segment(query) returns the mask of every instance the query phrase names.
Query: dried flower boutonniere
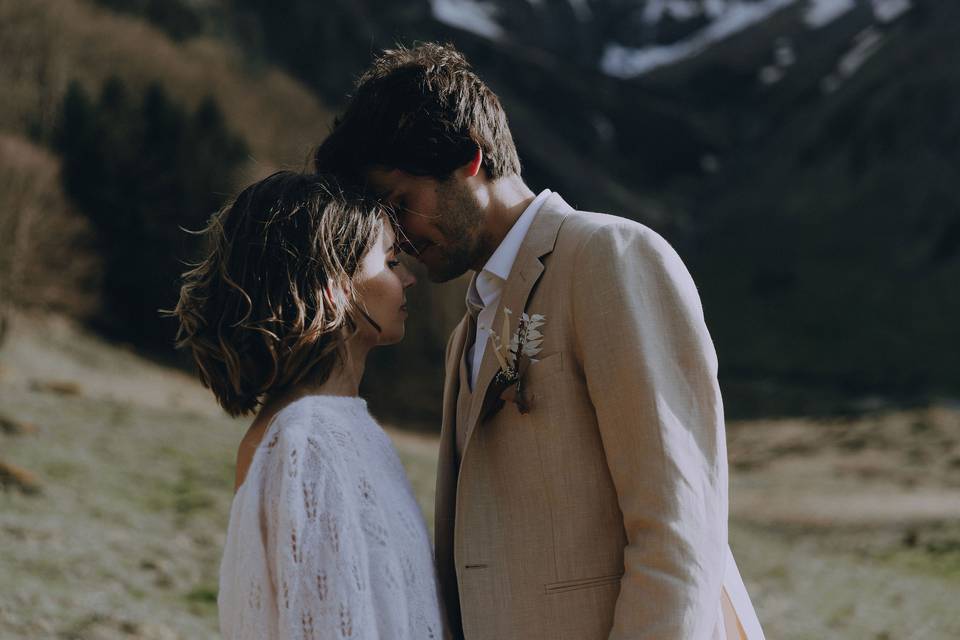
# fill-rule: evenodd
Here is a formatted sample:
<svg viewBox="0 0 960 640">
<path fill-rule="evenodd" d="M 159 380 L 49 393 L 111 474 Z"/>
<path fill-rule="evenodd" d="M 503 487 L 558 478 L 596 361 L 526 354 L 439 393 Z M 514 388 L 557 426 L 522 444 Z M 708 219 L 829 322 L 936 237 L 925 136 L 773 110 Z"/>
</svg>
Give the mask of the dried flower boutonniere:
<svg viewBox="0 0 960 640">
<path fill-rule="evenodd" d="M 523 377 L 529 365 L 537 362 L 535 356 L 539 354 L 543 339 L 541 328 L 546 321 L 543 315 L 522 313 L 517 330 L 511 337 L 509 330 L 511 311 L 508 307 L 503 309 L 504 316 L 502 330 L 499 335 L 494 331 L 490 332 L 493 349 L 499 365 L 499 369 L 494 380 L 494 385 L 502 391 L 500 395 L 501 399 L 516 402 L 519 412 L 525 414 L 529 412 L 529 405 L 524 394 Z"/>
</svg>

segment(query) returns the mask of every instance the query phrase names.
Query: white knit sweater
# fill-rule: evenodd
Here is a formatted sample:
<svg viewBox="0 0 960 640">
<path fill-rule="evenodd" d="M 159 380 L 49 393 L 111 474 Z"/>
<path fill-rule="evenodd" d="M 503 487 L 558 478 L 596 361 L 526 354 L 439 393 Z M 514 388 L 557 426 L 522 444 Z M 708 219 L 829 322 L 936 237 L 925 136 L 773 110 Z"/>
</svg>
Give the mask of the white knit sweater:
<svg viewBox="0 0 960 640">
<path fill-rule="evenodd" d="M 310 396 L 295 401 L 278 413 L 257 449 L 245 480 L 234 497 L 220 571 L 219 610 L 221 632 L 225 640 L 439 639 L 443 637 L 434 566 L 426 526 L 392 442 L 368 413 L 366 402 L 358 397 Z"/>
</svg>

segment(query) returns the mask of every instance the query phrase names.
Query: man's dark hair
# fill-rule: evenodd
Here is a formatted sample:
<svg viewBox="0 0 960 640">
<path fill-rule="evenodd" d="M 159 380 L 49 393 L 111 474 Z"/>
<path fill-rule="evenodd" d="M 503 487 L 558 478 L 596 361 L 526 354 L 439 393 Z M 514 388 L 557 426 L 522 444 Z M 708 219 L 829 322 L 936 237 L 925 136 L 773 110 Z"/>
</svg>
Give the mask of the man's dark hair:
<svg viewBox="0 0 960 640">
<path fill-rule="evenodd" d="M 368 170 L 375 167 L 401 170 L 411 174 L 446 179 L 457 168 L 469 162 L 479 146 L 483 153 L 483 166 L 490 180 L 520 172 L 520 164 L 504 111 L 496 95 L 477 77 L 462 54 L 449 44 L 425 43 L 412 48 L 399 47 L 382 53 L 358 79 L 356 89 L 344 113 L 335 120 L 332 132 L 315 152 L 315 167 L 319 173 L 334 173 L 345 183 L 363 184 Z"/>
</svg>

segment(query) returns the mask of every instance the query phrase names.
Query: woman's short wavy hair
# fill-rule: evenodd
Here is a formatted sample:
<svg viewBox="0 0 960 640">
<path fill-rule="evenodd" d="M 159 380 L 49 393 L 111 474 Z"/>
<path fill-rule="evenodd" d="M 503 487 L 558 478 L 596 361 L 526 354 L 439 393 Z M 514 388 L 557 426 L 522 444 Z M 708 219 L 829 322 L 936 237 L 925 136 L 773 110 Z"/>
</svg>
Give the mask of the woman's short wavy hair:
<svg viewBox="0 0 960 640">
<path fill-rule="evenodd" d="M 212 390 L 220 405 L 232 416 L 252 413 L 269 396 L 307 379 L 322 385 L 343 355 L 344 343 L 356 332 L 358 312 L 352 283 L 363 258 L 392 217 L 382 204 L 344 194 L 331 177 L 280 171 L 244 189 L 234 200 L 214 215 L 202 233 L 208 242 L 208 254 L 198 265 L 183 274 L 179 301 L 172 314 L 178 319 L 177 348 L 190 348 L 203 384 Z"/>
</svg>

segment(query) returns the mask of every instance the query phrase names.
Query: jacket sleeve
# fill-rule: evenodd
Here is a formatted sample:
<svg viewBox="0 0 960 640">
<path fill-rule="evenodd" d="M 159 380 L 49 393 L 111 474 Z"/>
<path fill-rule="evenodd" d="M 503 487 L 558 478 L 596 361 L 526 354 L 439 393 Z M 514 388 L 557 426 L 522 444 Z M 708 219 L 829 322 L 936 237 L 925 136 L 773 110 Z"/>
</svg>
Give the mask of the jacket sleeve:
<svg viewBox="0 0 960 640">
<path fill-rule="evenodd" d="M 372 640 L 379 637 L 368 578 L 369 562 L 357 509 L 349 497 L 349 487 L 316 440 L 281 433 L 269 463 L 267 489 L 264 501 L 264 511 L 271 529 L 268 533 L 268 561 L 271 584 L 262 587 L 274 589 L 277 615 L 276 640 L 294 640 L 349 637 L 361 640 Z"/>
<path fill-rule="evenodd" d="M 623 516 L 627 542 L 624 552 L 625 565 L 610 640 L 698 640 L 711 638 L 717 626 L 727 546 L 727 468 L 722 403 L 717 380 L 717 361 L 693 281 L 676 253 L 659 235 L 636 223 L 623 221 L 596 228 L 578 249 L 571 295 L 577 354 L 596 413 L 609 469 Z"/>
</svg>

